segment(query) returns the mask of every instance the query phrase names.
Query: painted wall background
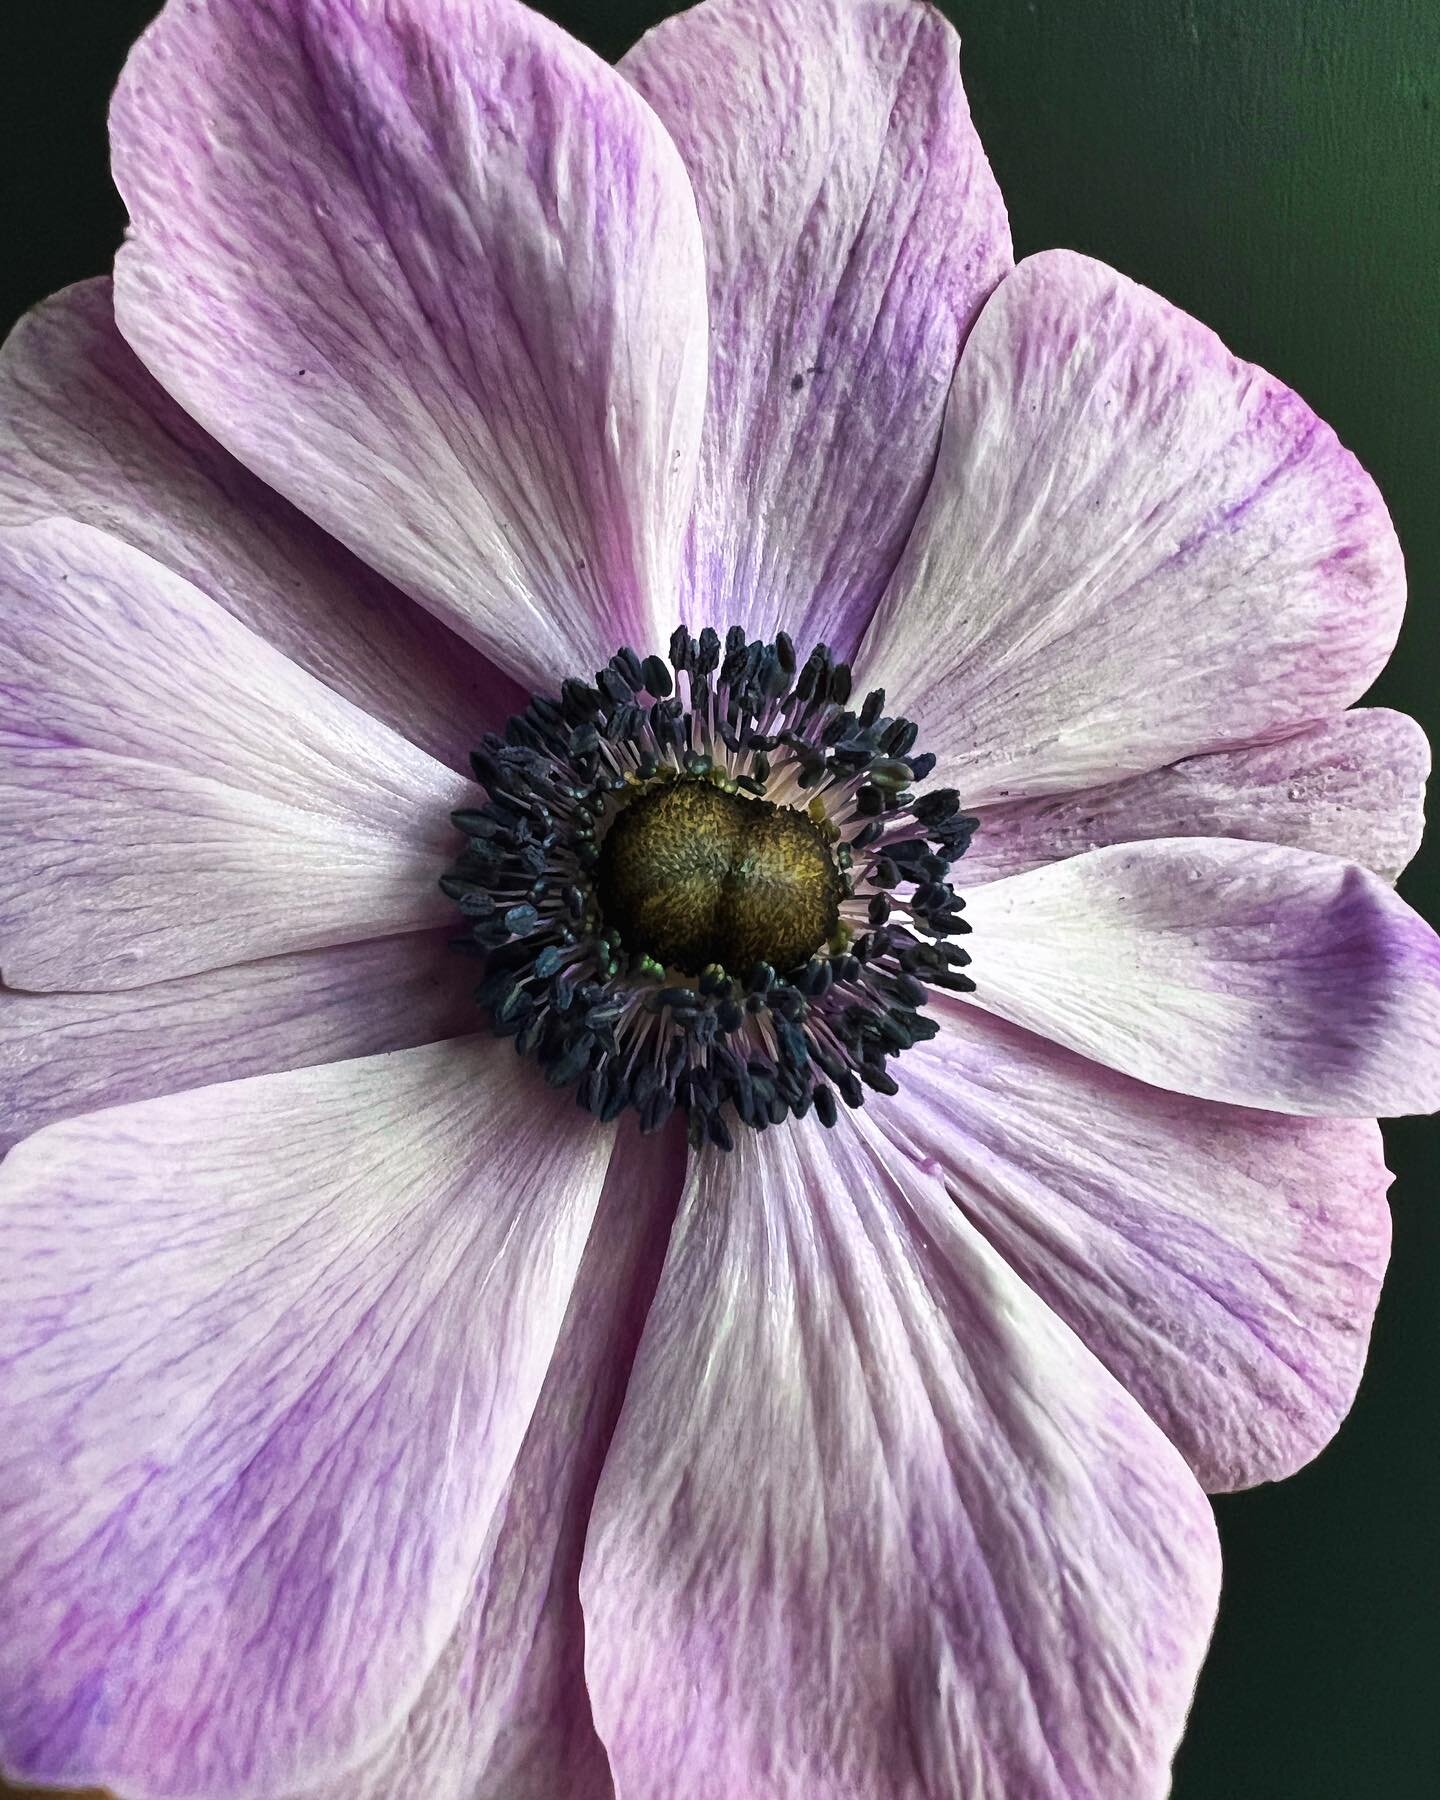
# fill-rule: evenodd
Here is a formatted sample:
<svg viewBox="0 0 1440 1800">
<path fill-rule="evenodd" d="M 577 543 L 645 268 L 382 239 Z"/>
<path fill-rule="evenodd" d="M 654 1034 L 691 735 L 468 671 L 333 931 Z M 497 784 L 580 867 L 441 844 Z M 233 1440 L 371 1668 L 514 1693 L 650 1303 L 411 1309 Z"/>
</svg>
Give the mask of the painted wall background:
<svg viewBox="0 0 1440 1800">
<path fill-rule="evenodd" d="M 1431 0 L 945 0 L 966 41 L 966 77 L 977 121 L 1009 203 L 1018 254 L 1064 244 L 1105 259 L 1207 321 L 1237 350 L 1298 388 L 1376 476 L 1393 512 L 1409 564 L 1412 604 L 1398 653 L 1371 698 L 1416 714 L 1440 741 L 1440 4 Z M 1292 1482 L 1218 1502 L 1228 1575 L 1218 1634 L 1178 1766 L 1175 1800 L 1428 1800 L 1440 1787 L 1440 1201 L 1440 1135 L 1432 1121 L 1389 1127 L 1396 1251 L 1361 1398 L 1336 1444 Z M 104 101 L 130 41 L 158 7 L 153 0 L 8 0 L 0 24 L 0 331 L 48 291 L 107 267 L 124 223 L 105 170 Z M 542 9 L 611 57 L 672 6 L 613 0 L 552 0 Z M 1440 830 L 1401 887 L 1433 919 L 1440 916 Z"/>
</svg>

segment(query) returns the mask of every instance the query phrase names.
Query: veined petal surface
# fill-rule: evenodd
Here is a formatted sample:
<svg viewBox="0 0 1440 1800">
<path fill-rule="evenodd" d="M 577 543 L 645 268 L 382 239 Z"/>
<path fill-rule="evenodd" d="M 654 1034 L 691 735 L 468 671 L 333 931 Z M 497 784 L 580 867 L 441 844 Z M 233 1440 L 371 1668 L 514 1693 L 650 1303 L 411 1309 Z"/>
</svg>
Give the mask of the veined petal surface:
<svg viewBox="0 0 1440 1800">
<path fill-rule="evenodd" d="M 56 1125 L 24 1141 L 0 1166 L 0 1225 L 8 1298 L 0 1324 L 0 1598 L 7 1627 L 0 1650 L 0 1765 L 23 1780 L 103 1784 L 144 1800 L 272 1795 L 355 1765 L 398 1728 L 455 1629 L 545 1379 L 606 1173 L 613 1134 L 559 1103 L 543 1104 L 508 1044 L 470 1039 L 201 1090 Z"/>
<path fill-rule="evenodd" d="M 914 534 L 862 650 L 856 678 L 900 696 L 945 775 L 976 805 L 1088 787 L 1206 752 L 1283 736 L 1356 701 L 1390 655 L 1406 594 L 1400 548 L 1375 484 L 1299 397 L 1268 374 L 1233 357 L 1213 333 L 1153 293 L 1099 263 L 1065 250 L 1028 257 L 998 288 L 968 338 L 951 394 L 937 471 Z"/>
<path fill-rule="evenodd" d="M 1195 1096 L 1281 1112 L 1368 1118 L 1434 1110 L 1440 1105 L 1440 937 L 1379 878 L 1337 858 L 1274 846 L 1200 837 L 1111 846 L 975 888 L 967 896 L 976 991 L 967 1001 L 1138 1079 Z"/>
<path fill-rule="evenodd" d="M 448 928 L 283 955 L 125 990 L 82 993 L 23 993 L 0 987 L 0 1151 L 57 1119 L 245 1077 L 407 1048 L 473 1032 L 477 1026 L 473 966 L 456 953 Z"/>
<path fill-rule="evenodd" d="M 1361 1375 L 1389 1249 L 1388 1181 L 1378 1127 L 1370 1120 L 1297 1118 L 1218 1104 L 1151 1088 L 968 1007 L 941 1000 L 942 1032 L 907 1054 L 900 1095 L 876 1115 L 885 1133 L 940 1173 L 957 1201 L 1030 1287 L 1073 1329 L 1180 1448 L 1207 1490 L 1232 1489 L 1287 1476 L 1321 1450 L 1348 1411 Z"/>
<path fill-rule="evenodd" d="M 703 262 L 695 203 L 674 145 L 633 89 L 584 47 L 514 0 L 171 0 L 131 55 L 111 110 L 115 176 L 134 223 L 116 266 L 116 314 L 124 335 L 166 388 L 232 453 L 383 574 L 430 607 L 520 681 L 542 687 L 602 666 L 621 642 L 656 649 L 674 624 L 680 546 L 689 512 L 705 383 L 706 325 Z"/>
<path fill-rule="evenodd" d="M 1385 708 L 1352 709 L 1279 741 L 1203 755 L 1105 786 L 977 809 L 981 825 L 962 865 L 962 884 L 994 880 L 1110 844 L 1164 837 L 1212 836 L 1274 843 L 1344 857 L 1393 882 L 1419 848 L 1430 753 L 1426 736 L 1414 719 Z"/>
<path fill-rule="evenodd" d="M 0 352 L 0 522 L 13 523 L 58 514 L 95 526 L 143 551 L 207 594 L 305 670 L 452 767 L 461 768 L 483 730 L 498 729 L 524 696 L 474 649 L 329 537 L 212 440 L 149 375 L 114 326 L 111 282 L 87 281 L 53 296 L 21 320 Z"/>
<path fill-rule="evenodd" d="M 14 989 L 72 991 L 133 987 L 277 954 L 411 931 L 454 918 L 436 883 L 456 843 L 447 814 L 473 792 L 472 785 L 306 674 L 198 590 L 136 549 L 83 524 L 53 520 L 0 533 L 0 637 L 6 664 L 0 702 L 0 977 Z"/>
<path fill-rule="evenodd" d="M 663 1258 L 684 1174 L 683 1134 L 673 1131 L 646 1137 L 621 1129 L 555 1353 L 456 1630 L 401 1729 L 366 1766 L 291 1800 L 574 1800 L 615 1800 L 609 1765 L 593 1725 L 585 1682 L 578 1577 L 593 1496 Z"/>
<path fill-rule="evenodd" d="M 708 268 L 711 325 L 709 386 L 685 618 L 697 627 L 739 621 L 751 636 L 769 640 L 783 628 L 802 646 L 824 638 L 842 656 L 854 649 L 897 561 L 930 478 L 959 347 L 979 307 L 1012 262 L 1006 211 L 971 121 L 959 73 L 959 38 L 938 11 L 903 0 L 710 0 L 656 26 L 619 65 L 651 103 L 680 147 L 699 202 Z"/>
<path fill-rule="evenodd" d="M 695 1163 L 595 1506 L 582 1580 L 589 1683 L 597 1724 L 625 1800 L 999 1800 L 1161 1796 L 1217 1598 L 1218 1557 L 1210 1511 L 1179 1454 L 1063 1325 L 1020 1282 L 926 1173 L 877 1139 L 859 1114 L 852 1129 L 824 1135 L 812 1119 Z"/>
</svg>

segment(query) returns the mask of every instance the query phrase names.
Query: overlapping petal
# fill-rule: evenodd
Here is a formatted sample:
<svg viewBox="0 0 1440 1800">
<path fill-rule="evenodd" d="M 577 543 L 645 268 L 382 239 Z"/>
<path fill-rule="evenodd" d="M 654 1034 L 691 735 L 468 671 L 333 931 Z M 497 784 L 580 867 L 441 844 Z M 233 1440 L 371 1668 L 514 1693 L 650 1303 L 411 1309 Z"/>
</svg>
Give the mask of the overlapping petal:
<svg viewBox="0 0 1440 1800">
<path fill-rule="evenodd" d="M 496 729 L 516 708 L 518 690 L 475 650 L 326 535 L 209 438 L 148 374 L 115 328 L 110 281 L 97 279 L 58 293 L 22 320 L 0 352 L 0 521 L 9 523 L 60 514 L 95 526 L 147 553 L 214 599 L 309 673 L 451 766 L 460 768 L 484 729 Z"/>
<path fill-rule="evenodd" d="M 134 225 L 116 268 L 116 314 L 125 336 L 167 389 L 230 451 L 376 568 L 453 624 L 518 679 L 540 686 L 600 665 L 627 639 L 649 649 L 669 631 L 703 405 L 706 331 L 703 262 L 693 196 L 675 149 L 647 107 L 616 73 L 518 0 L 394 0 L 382 7 L 345 0 L 172 0 L 130 57 L 112 109 L 113 166 Z"/>
<path fill-rule="evenodd" d="M 620 63 L 678 142 L 698 198 L 710 276 L 710 376 L 685 618 L 697 627 L 739 620 L 753 638 L 787 631 L 801 644 L 824 638 L 843 655 L 854 649 L 896 563 L 930 478 L 958 348 L 979 307 L 1011 261 L 1004 205 L 971 122 L 959 75 L 959 38 L 938 12 L 900 0 L 711 0 L 657 26 Z"/>
<path fill-rule="evenodd" d="M 1418 849 L 1423 826 L 1423 797 L 1431 759 L 1425 734 L 1412 718 L 1386 708 L 1357 708 L 1273 743 L 1188 758 L 1169 767 L 1098 788 L 981 808 L 979 831 L 961 869 L 962 884 L 993 880 L 1106 845 L 1163 837 L 1214 836 L 1275 843 L 1345 857 L 1393 882 Z"/>
<path fill-rule="evenodd" d="M 298 1796 L 300 1800 L 516 1800 L 615 1800 L 608 1762 L 593 1726 L 584 1678 L 578 1575 L 593 1495 L 665 1250 L 684 1172 L 683 1140 L 675 1133 L 645 1138 L 621 1131 L 554 1356 L 459 1624 L 402 1729 L 366 1767 Z"/>
<path fill-rule="evenodd" d="M 22 994 L 0 987 L 0 1152 L 50 1122 L 107 1107 L 256 1075 L 432 1043 L 477 1029 L 473 966 L 456 954 L 449 929 L 299 952 L 116 992 Z"/>
<path fill-rule="evenodd" d="M 943 1002 L 941 1035 L 906 1055 L 900 1095 L 875 1115 L 885 1132 L 939 1172 L 962 1207 L 1032 1289 L 1076 1332 L 1185 1454 L 1200 1481 L 1213 1492 L 1284 1477 L 1327 1443 L 1350 1407 L 1361 1374 L 1389 1248 L 1388 1178 L 1374 1121 L 1293 1118 L 1201 1101 L 1145 1086 L 970 1008 Z"/>
<path fill-rule="evenodd" d="M 1123 275 L 1068 251 L 1031 256 L 1001 284 L 968 339 L 950 398 L 937 473 L 903 560 L 867 638 L 857 675 L 898 695 L 970 805 L 1085 788 L 1191 756 L 1281 736 L 1339 711 L 1359 697 L 1389 656 L 1404 605 L 1400 548 L 1375 484 L 1303 402 L 1274 378 L 1234 358 L 1210 331 Z"/>
<path fill-rule="evenodd" d="M 350 1768 L 398 1727 L 455 1628 L 542 1388 L 605 1176 L 612 1134 L 560 1104 L 541 1106 L 507 1044 L 473 1039 L 200 1090 L 57 1125 L 26 1140 L 0 1165 L 0 1222 L 8 1296 L 0 1327 L 1 1591 L 6 1628 L 0 1651 L 0 1764 L 24 1780 L 95 1781 L 150 1797 L 268 1795 Z"/>
<path fill-rule="evenodd" d="M 1210 1511 L 1176 1451 L 1063 1325 L 1036 1300 L 923 1171 L 893 1153 L 882 1162 L 864 1119 L 826 1138 L 811 1120 L 695 1164 L 596 1503 L 582 1578 L 590 1694 L 620 1792 L 633 1800 L 819 1800 L 1002 1800 L 1161 1794 L 1214 1608 L 1218 1567 Z"/>
<path fill-rule="evenodd" d="M 132 987 L 267 956 L 400 933 L 449 921 L 453 911 L 435 885 L 455 842 L 448 816 L 471 785 L 297 668 L 195 588 L 134 548 L 84 525 L 55 520 L 0 533 L 0 636 L 6 664 L 0 695 L 0 976 L 14 989 L 70 991 Z"/>
<path fill-rule="evenodd" d="M 1109 1066 L 1160 1087 L 1239 1105 L 1293 1113 L 1371 1118 L 1440 1107 L 1440 938 L 1376 876 L 1331 856 L 1222 839 L 1159 839 L 1101 849 L 976 888 L 968 896 L 976 986 L 973 1003 Z"/>
</svg>

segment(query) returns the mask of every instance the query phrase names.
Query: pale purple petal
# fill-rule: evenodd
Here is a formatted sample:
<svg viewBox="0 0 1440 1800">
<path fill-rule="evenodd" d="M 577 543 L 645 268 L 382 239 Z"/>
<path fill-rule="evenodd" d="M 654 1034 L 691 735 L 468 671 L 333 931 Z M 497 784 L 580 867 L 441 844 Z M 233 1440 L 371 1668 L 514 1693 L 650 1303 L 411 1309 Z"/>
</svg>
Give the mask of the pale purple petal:
<svg viewBox="0 0 1440 1800">
<path fill-rule="evenodd" d="M 593 1725 L 585 1682 L 578 1578 L 591 1504 L 648 1307 L 657 1283 L 684 1171 L 683 1135 L 620 1134 L 557 1348 L 459 1624 L 400 1732 L 367 1765 L 292 1800 L 615 1800 L 608 1762 Z"/>
<path fill-rule="evenodd" d="M 1023 1278 L 1138 1399 L 1213 1492 L 1280 1478 L 1304 1464 L 1328 1442 L 1350 1407 L 1361 1374 L 1389 1248 L 1388 1182 L 1378 1129 L 1372 1121 L 1294 1118 L 1215 1104 L 1145 1086 L 969 1008 L 942 1001 L 943 1030 L 903 1058 L 900 1095 L 875 1114 L 886 1133 L 938 1170 L 954 1197 Z"/>
<path fill-rule="evenodd" d="M 390 0 L 383 8 L 347 0 L 171 0 L 131 56 L 112 107 L 113 167 L 134 226 L 115 268 L 119 327 L 164 386 L 230 451 L 373 566 L 452 624 L 518 679 L 541 686 L 600 666 L 625 640 L 649 649 L 669 635 L 703 407 L 706 326 L 702 251 L 693 197 L 673 144 L 628 84 L 556 27 L 513 0 Z"/>
<path fill-rule="evenodd" d="M 1303 730 L 1279 742 L 1204 755 L 1100 788 L 978 809 L 980 828 L 960 870 L 962 884 L 997 879 L 1105 845 L 1162 837 L 1214 836 L 1275 843 L 1339 855 L 1394 881 L 1417 852 L 1423 827 L 1423 797 L 1430 764 L 1429 747 L 1422 729 L 1409 716 L 1379 708 L 1360 708 Z"/>
<path fill-rule="evenodd" d="M 657 26 L 622 62 L 621 71 L 643 91 L 677 142 L 697 193 L 710 272 L 710 378 L 685 617 L 695 625 L 741 623 L 753 638 L 787 630 L 803 645 L 823 637 L 844 655 L 857 643 L 899 556 L 930 478 L 958 348 L 979 306 L 1012 262 L 1005 209 L 971 121 L 959 74 L 959 38 L 938 11 L 894 0 L 712 0 Z"/>
<path fill-rule="evenodd" d="M 0 1320 L 0 1506 L 5 1514 L 0 1544 L 0 1763 L 21 1779 L 96 1783 L 149 1797 L 268 1795 L 353 1765 L 400 1724 L 454 1630 L 545 1377 L 605 1175 L 612 1134 L 538 1089 L 506 1043 L 473 1039 L 216 1087 L 55 1125 L 18 1145 L 0 1167 L 0 1216 L 8 1299 Z"/>
<path fill-rule="evenodd" d="M 1079 1795 L 1159 1800 L 1208 1634 L 1219 1580 L 1210 1510 L 1177 1452 L 1068 1330 L 1030 1293 L 924 1171 L 876 1139 L 864 1117 L 827 1137 L 812 1119 L 695 1164 L 596 1502 L 582 1577 L 591 1704 L 624 1800 L 813 1800 L 965 1795 L 966 1800 L 1067 1800 Z"/>
<path fill-rule="evenodd" d="M 54 1120 L 224 1081 L 430 1043 L 476 1030 L 480 1017 L 474 998 L 475 968 L 454 949 L 455 930 L 445 929 L 285 955 L 118 992 L 20 994 L 0 987 L 0 1151 Z"/>
<path fill-rule="evenodd" d="M 13 523 L 58 514 L 96 526 L 151 555 L 215 600 L 308 672 L 443 761 L 461 769 L 483 730 L 498 728 L 522 700 L 519 690 L 466 643 L 354 557 L 223 450 L 152 380 L 114 325 L 110 282 L 98 279 L 67 289 L 26 315 L 0 352 L 0 522 Z"/>
<path fill-rule="evenodd" d="M 1222 839 L 1159 839 L 1101 849 L 973 889 L 967 895 L 976 988 L 970 1002 L 1115 1069 L 1163 1088 L 1238 1105 L 1299 1114 L 1369 1117 L 1431 1111 L 1440 1105 L 1440 937 L 1385 884 L 1366 870 L 1316 853 Z"/>
<path fill-rule="evenodd" d="M 70 991 L 134 987 L 261 957 L 412 931 L 454 916 L 436 884 L 457 841 L 447 815 L 474 787 L 293 665 L 205 595 L 136 549 L 82 524 L 53 520 L 0 533 L 0 974 L 11 989 Z"/>
<path fill-rule="evenodd" d="M 1376 486 L 1312 411 L 1278 380 L 1234 358 L 1208 329 L 1106 266 L 1064 250 L 1028 258 L 1001 285 L 969 336 L 951 395 L 937 473 L 918 525 L 861 654 L 860 678 L 885 685 L 972 805 L 1088 787 L 1206 752 L 1276 737 L 1340 711 L 1361 695 L 1389 656 L 1404 605 L 1404 572 L 1398 543 Z"/>
</svg>

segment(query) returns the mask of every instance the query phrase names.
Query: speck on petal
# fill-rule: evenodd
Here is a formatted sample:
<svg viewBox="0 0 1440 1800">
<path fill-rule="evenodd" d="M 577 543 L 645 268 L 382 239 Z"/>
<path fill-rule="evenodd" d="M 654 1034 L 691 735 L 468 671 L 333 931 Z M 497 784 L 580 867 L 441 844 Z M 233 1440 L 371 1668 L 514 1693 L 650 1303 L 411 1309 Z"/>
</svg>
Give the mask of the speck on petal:
<svg viewBox="0 0 1440 1800">
<path fill-rule="evenodd" d="M 456 1627 L 546 1376 L 605 1176 L 613 1135 L 570 1109 L 542 1105 L 507 1046 L 473 1039 L 216 1087 L 62 1123 L 25 1140 L 0 1166 L 0 1234 L 8 1297 L 0 1322 L 0 1607 L 0 1765 L 21 1780 L 103 1784 L 150 1797 L 274 1795 L 350 1768 L 399 1726 Z"/>
<path fill-rule="evenodd" d="M 966 894 L 976 986 L 971 1002 L 1122 1072 L 1170 1090 L 1279 1112 L 1373 1118 L 1440 1107 L 1440 938 L 1386 884 L 1353 864 L 1311 852 L 1223 839 L 1158 839 L 1105 848 L 975 888 Z"/>
<path fill-rule="evenodd" d="M 222 449 L 157 384 L 122 339 L 114 323 L 111 283 L 106 279 L 80 283 L 52 297 L 20 321 L 0 352 L 0 522 L 17 523 L 59 514 L 97 527 L 146 553 L 211 597 L 299 666 L 451 767 L 465 768 L 478 724 L 494 727 L 519 705 L 518 690 L 470 646 L 358 560 Z"/>
<path fill-rule="evenodd" d="M 454 839 L 447 815 L 469 791 L 468 783 L 296 667 L 202 593 L 141 552 L 84 524 L 53 520 L 0 533 L 0 648 L 6 671 L 0 694 L 0 974 L 11 988 L 59 991 L 134 987 L 266 956 L 407 932 L 446 921 L 451 910 L 435 883 Z"/>
<path fill-rule="evenodd" d="M 1388 1175 L 1374 1121 L 1297 1118 L 1221 1105 L 1143 1085 L 971 1008 L 941 998 L 942 1032 L 908 1057 L 900 1095 L 874 1118 L 880 1128 L 941 1174 L 954 1197 L 1025 1281 L 1078 1335 L 1182 1450 L 1202 1484 L 1213 1492 L 1282 1478 L 1319 1453 L 1348 1411 L 1360 1378 L 1389 1249 Z"/>
<path fill-rule="evenodd" d="M 1027 258 L 1000 285 L 968 337 L 951 394 L 935 479 L 901 564 L 857 660 L 857 678 L 903 695 L 943 773 L 974 805 L 1092 786 L 1197 754 L 1279 736 L 1340 711 L 1361 696 L 1392 650 L 1405 599 L 1400 547 L 1375 484 L 1301 399 L 1268 374 L 1233 357 L 1213 333 L 1151 292 L 1100 264 L 1064 250 Z"/>
<path fill-rule="evenodd" d="M 633 89 L 589 51 L 516 0 L 269 0 L 172 0 L 130 55 L 111 115 L 114 173 L 133 223 L 115 270 L 119 327 L 160 382 L 230 451 L 373 566 L 457 628 L 518 680 L 545 686 L 573 666 L 600 667 L 621 642 L 657 649 L 673 626 L 680 545 L 689 511 L 704 394 L 707 314 L 696 204 L 674 145 Z"/>
<path fill-rule="evenodd" d="M 1210 1511 L 1177 1452 L 1074 1337 L 1020 1282 L 925 1172 L 876 1139 L 863 1114 L 853 1130 L 826 1134 L 810 1119 L 695 1164 L 596 1502 L 582 1577 L 588 1678 L 597 1725 L 626 1800 L 814 1800 L 821 1795 L 856 1800 L 1063 1800 L 1079 1794 L 1159 1798 L 1210 1627 L 1219 1573 Z"/>
<path fill-rule="evenodd" d="M 853 651 L 896 563 L 929 481 L 959 347 L 984 299 L 1012 263 L 1004 205 L 970 118 L 960 76 L 958 35 L 938 11 L 903 0 L 712 0 L 660 23 L 621 61 L 620 70 L 648 98 L 680 148 L 699 202 L 710 282 L 710 371 L 685 620 L 697 627 L 713 623 L 717 595 L 750 636 L 769 640 L 782 628 L 802 643 L 824 639 L 843 658 Z"/>
<path fill-rule="evenodd" d="M 1384 708 L 1350 710 L 1274 742 L 1203 755 L 1098 788 L 977 809 L 980 825 L 964 859 L 967 883 L 991 881 L 1110 844 L 1166 837 L 1212 836 L 1274 843 L 1341 856 L 1393 882 L 1419 849 L 1430 755 L 1425 733 L 1411 717 Z"/>
</svg>

